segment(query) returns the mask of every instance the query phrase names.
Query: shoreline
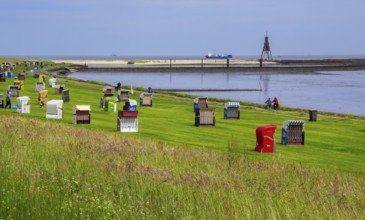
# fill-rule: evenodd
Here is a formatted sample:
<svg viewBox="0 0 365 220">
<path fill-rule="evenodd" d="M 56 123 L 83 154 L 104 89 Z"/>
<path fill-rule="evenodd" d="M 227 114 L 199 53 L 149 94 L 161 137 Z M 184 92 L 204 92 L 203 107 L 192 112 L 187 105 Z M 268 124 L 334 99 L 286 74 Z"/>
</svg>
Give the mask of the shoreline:
<svg viewBox="0 0 365 220">
<path fill-rule="evenodd" d="M 263 61 L 261 66 L 259 60 L 200 60 L 137 60 L 133 61 L 121 60 L 51 60 L 57 64 L 66 63 L 71 65 L 70 70 L 66 70 L 66 74 L 69 72 L 151 72 L 230 72 L 284 72 L 297 72 L 301 73 L 305 72 L 326 71 L 336 71 L 365 70 L 365 59 L 336 59 L 314 60 L 283 60 Z"/>
</svg>

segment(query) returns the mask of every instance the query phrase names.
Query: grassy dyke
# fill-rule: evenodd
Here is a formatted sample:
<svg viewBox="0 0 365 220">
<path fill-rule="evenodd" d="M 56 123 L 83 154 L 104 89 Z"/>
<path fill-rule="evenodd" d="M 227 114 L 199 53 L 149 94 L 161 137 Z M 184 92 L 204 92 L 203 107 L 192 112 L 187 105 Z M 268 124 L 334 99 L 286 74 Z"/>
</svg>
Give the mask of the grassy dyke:
<svg viewBox="0 0 365 220">
<path fill-rule="evenodd" d="M 306 122 L 305 126 L 306 136 L 306 146 L 284 146 L 280 144 L 282 123 L 287 120 L 308 120 L 308 113 L 300 111 L 278 111 L 268 110 L 249 105 L 242 105 L 241 110 L 241 120 L 223 120 L 223 109 L 224 103 L 216 100 L 209 102 L 210 107 L 216 108 L 216 127 L 194 127 L 193 101 L 191 97 L 179 96 L 162 93 L 153 95 L 153 107 L 138 107 L 139 113 L 139 133 L 116 133 L 121 136 L 140 138 L 147 141 L 151 140 L 158 141 L 171 147 L 186 146 L 190 148 L 215 150 L 223 153 L 227 152 L 227 143 L 233 137 L 240 145 L 236 152 L 258 160 L 265 159 L 278 158 L 289 163 L 301 163 L 306 166 L 350 172 L 357 172 L 364 173 L 365 169 L 364 150 L 365 141 L 363 137 L 365 129 L 364 119 L 356 119 L 351 116 L 345 117 L 336 117 L 332 115 L 319 114 L 317 122 Z M 72 124 L 72 107 L 76 104 L 90 104 L 92 111 L 92 123 L 88 125 L 73 125 L 94 130 L 116 132 L 116 126 L 117 112 L 106 112 L 98 106 L 104 83 L 86 82 L 65 78 L 58 78 L 57 84 L 64 84 L 70 92 L 71 103 L 64 103 L 64 119 L 55 121 L 59 123 Z M 253 149 L 256 143 L 255 130 L 259 125 L 273 124 L 278 126 L 275 136 L 277 143 L 277 153 L 270 155 L 257 154 Z M 46 109 L 38 106 L 38 95 L 35 89 L 36 80 L 28 73 L 25 82 L 25 90 L 20 92 L 21 96 L 26 95 L 30 97 L 31 113 L 21 115 L 21 117 L 45 120 Z M 13 79 L 8 78 L 6 82 L 0 82 L 0 92 L 5 94 L 7 86 L 13 83 Z M 54 94 L 54 89 L 49 88 L 48 99 L 61 99 L 61 95 Z M 0 115 L 14 115 L 16 110 L 0 109 Z M 131 98 L 139 100 L 140 88 L 135 89 Z M 118 109 L 122 109 L 122 104 L 118 102 Z M 12 102 L 16 104 L 16 99 L 12 97 Z M 48 88 L 48 75 L 46 82 Z"/>
<path fill-rule="evenodd" d="M 152 108 L 139 106 L 139 133 L 116 133 L 116 113 L 99 109 L 99 101 L 104 83 L 83 81 L 59 77 L 57 84 L 65 84 L 70 91 L 71 103 L 64 103 L 64 118 L 60 120 L 45 119 L 46 109 L 38 106 L 35 84 L 37 79 L 28 74 L 25 81 L 25 90 L 20 92 L 21 96 L 26 95 L 30 96 L 31 114 L 17 114 L 14 110 L 0 109 L 0 131 L 2 135 L 0 151 L 0 219 L 76 219 L 80 218 L 163 219 L 187 218 L 200 219 L 324 219 L 361 219 L 365 217 L 364 136 L 365 129 L 364 120 L 349 116 L 341 117 L 319 114 L 317 122 L 306 122 L 306 146 L 281 146 L 280 139 L 282 122 L 289 119 L 308 120 L 308 113 L 300 111 L 275 111 L 262 109 L 248 104 L 241 107 L 241 120 L 223 120 L 223 103 L 218 100 L 211 101 L 209 105 L 216 108 L 216 127 L 194 127 L 193 99 L 189 96 L 164 93 L 154 94 Z M 279 127 L 275 135 L 278 151 L 274 154 L 261 154 L 253 151 L 255 144 L 255 130 L 258 125 L 275 124 Z M 72 107 L 76 104 L 91 104 L 92 116 L 90 125 L 72 125 Z M 4 93 L 13 80 L 8 78 L 6 82 L 0 82 L 0 92 Z M 49 99 L 61 99 L 61 95 L 55 95 L 53 89 L 49 88 Z M 135 88 L 132 98 L 138 100 L 142 88 Z M 20 64 L 14 75 L 24 70 Z"/>
<path fill-rule="evenodd" d="M 86 129 L 51 121 L 41 121 L 37 119 L 27 119 L 18 115 L 0 115 L 1 124 L 0 131 L 3 136 L 0 152 L 0 201 L 0 219 L 7 219 L 148 219 L 296 219 L 300 218 L 311 219 L 362 219 L 365 215 L 365 180 L 364 175 L 346 173 L 330 172 L 321 169 L 307 168 L 300 164 L 291 164 L 283 163 L 280 158 L 271 157 L 268 161 L 253 160 L 245 155 L 237 154 L 236 150 L 240 147 L 237 141 L 232 139 L 227 146 L 229 153 L 223 154 L 213 151 L 196 150 L 183 147 L 170 147 L 154 141 L 147 142 L 135 137 L 125 137 L 116 133 Z"/>
</svg>

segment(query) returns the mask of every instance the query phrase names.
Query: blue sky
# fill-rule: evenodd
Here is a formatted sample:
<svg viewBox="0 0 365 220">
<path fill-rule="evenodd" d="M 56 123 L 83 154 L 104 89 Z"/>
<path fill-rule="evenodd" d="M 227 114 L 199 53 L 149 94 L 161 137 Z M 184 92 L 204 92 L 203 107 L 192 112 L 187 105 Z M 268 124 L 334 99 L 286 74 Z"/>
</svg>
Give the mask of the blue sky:
<svg viewBox="0 0 365 220">
<path fill-rule="evenodd" d="M 209 52 L 253 56 L 261 54 L 265 35 L 268 31 L 273 55 L 365 55 L 365 23 L 365 0 L 307 0 L 303 1 L 289 0 L 266 1 L 262 0 L 249 1 L 239 0 L 28 0 L 6 0 L 1 3 L 0 12 L 1 40 L 0 55 L 51 56 L 109 56 L 113 53 L 122 56 L 203 56 Z"/>
</svg>

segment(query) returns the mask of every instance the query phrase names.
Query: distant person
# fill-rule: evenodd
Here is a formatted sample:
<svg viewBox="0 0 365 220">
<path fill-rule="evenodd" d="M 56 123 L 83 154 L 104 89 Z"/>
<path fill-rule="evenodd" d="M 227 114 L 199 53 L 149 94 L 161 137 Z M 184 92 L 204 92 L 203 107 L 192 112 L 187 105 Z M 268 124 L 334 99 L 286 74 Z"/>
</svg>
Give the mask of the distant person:
<svg viewBox="0 0 365 220">
<path fill-rule="evenodd" d="M 104 106 L 104 101 L 103 97 L 101 97 L 100 102 L 100 108 L 103 108 Z"/>
<path fill-rule="evenodd" d="M 268 108 L 272 108 L 272 101 L 269 97 L 265 102 L 266 104 L 267 109 Z"/>
<path fill-rule="evenodd" d="M 121 97 L 119 93 L 117 96 L 117 101 L 120 102 L 121 102 Z"/>
<path fill-rule="evenodd" d="M 152 93 L 152 88 L 150 87 L 148 87 L 148 93 Z"/>
<path fill-rule="evenodd" d="M 275 97 L 273 101 L 274 102 L 273 107 L 276 111 L 279 107 L 279 102 L 277 98 Z"/>
<path fill-rule="evenodd" d="M 121 83 L 119 82 L 118 81 L 116 88 L 117 91 L 119 91 L 121 87 Z"/>
<path fill-rule="evenodd" d="M 8 90 L 6 98 L 6 104 L 5 108 L 7 108 L 9 105 L 9 110 L 11 107 L 11 100 L 10 93 Z"/>
</svg>

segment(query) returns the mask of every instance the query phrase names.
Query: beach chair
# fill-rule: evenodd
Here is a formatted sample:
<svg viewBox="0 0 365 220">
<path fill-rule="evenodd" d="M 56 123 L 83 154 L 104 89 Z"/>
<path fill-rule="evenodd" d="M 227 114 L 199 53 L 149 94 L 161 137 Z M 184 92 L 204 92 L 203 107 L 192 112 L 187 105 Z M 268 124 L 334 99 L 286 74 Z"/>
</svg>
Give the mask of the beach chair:
<svg viewBox="0 0 365 220">
<path fill-rule="evenodd" d="M 73 123 L 76 124 L 90 124 L 91 122 L 91 110 L 90 105 L 75 105 L 73 108 Z"/>
<path fill-rule="evenodd" d="M 225 104 L 224 111 L 224 119 L 240 119 L 240 112 L 239 107 L 240 109 L 240 103 L 238 102 L 228 102 Z"/>
<path fill-rule="evenodd" d="M 19 97 L 19 87 L 16 85 L 12 86 L 14 85 L 10 85 L 9 87 L 8 85 L 8 90 L 10 94 L 11 97 Z"/>
<path fill-rule="evenodd" d="M 5 82 L 6 80 L 6 76 L 4 72 L 1 72 L 0 75 L 0 82 Z"/>
<path fill-rule="evenodd" d="M 276 130 L 276 126 L 274 125 L 267 125 L 265 126 L 261 126 L 256 129 L 256 144 L 255 151 L 267 153 L 274 153 L 276 148 L 276 143 L 274 138 L 274 134 Z"/>
<path fill-rule="evenodd" d="M 45 83 L 43 82 L 36 82 L 36 91 L 39 92 L 43 90 L 45 90 Z"/>
<path fill-rule="evenodd" d="M 55 94 L 61 94 L 64 89 L 64 85 L 56 85 L 53 87 L 55 90 Z"/>
<path fill-rule="evenodd" d="M 39 102 L 44 104 L 45 105 L 47 104 L 48 100 L 48 90 L 41 90 L 43 91 L 39 91 L 38 100 Z"/>
<path fill-rule="evenodd" d="M 142 93 L 140 96 L 140 106 L 148 106 L 152 107 L 152 93 Z"/>
<path fill-rule="evenodd" d="M 113 92 L 113 88 L 109 86 L 105 87 L 102 89 L 102 91 L 105 95 L 106 94 L 112 94 Z"/>
<path fill-rule="evenodd" d="M 55 78 L 50 78 L 49 81 L 49 87 L 54 88 L 55 88 L 57 79 Z"/>
<path fill-rule="evenodd" d="M 62 119 L 63 117 L 63 110 L 62 108 L 63 104 L 63 100 L 49 100 L 51 101 L 47 102 L 46 109 L 46 118 L 57 119 Z"/>
<path fill-rule="evenodd" d="M 281 143 L 284 145 L 304 145 L 305 136 L 304 127 L 305 121 L 299 120 L 289 120 L 283 123 L 282 132 L 282 136 Z"/>
<path fill-rule="evenodd" d="M 40 74 L 38 78 L 38 82 L 45 82 L 45 75 L 44 74 Z"/>
<path fill-rule="evenodd" d="M 200 108 L 199 110 L 195 112 L 195 126 L 215 126 L 215 116 L 214 109 L 212 108 Z"/>
<path fill-rule="evenodd" d="M 28 102 L 29 102 L 30 98 L 27 96 L 21 96 L 23 97 L 18 97 L 17 100 L 17 110 L 15 110 L 19 113 L 30 113 L 30 106 Z"/>
<path fill-rule="evenodd" d="M 19 75 L 18 73 L 18 80 L 25 80 L 25 74 L 24 73 L 20 73 Z"/>
<path fill-rule="evenodd" d="M 104 103 L 104 110 L 108 112 L 116 112 L 117 106 L 116 107 L 116 102 L 115 98 L 110 97 L 106 97 Z"/>
<path fill-rule="evenodd" d="M 18 86 L 19 90 L 24 90 L 24 81 L 18 80 L 14 80 L 14 85 L 17 86 Z"/>
<path fill-rule="evenodd" d="M 2 93 L 0 93 L 0 108 L 4 108 L 4 102 L 3 97 L 4 97 Z"/>
<path fill-rule="evenodd" d="M 63 90 L 62 93 L 62 99 L 64 103 L 66 103 L 70 102 L 69 90 Z"/>
<path fill-rule="evenodd" d="M 121 110 L 118 112 L 117 125 L 117 131 L 122 132 L 138 132 L 138 111 L 134 110 Z"/>
<path fill-rule="evenodd" d="M 14 78 L 14 73 L 9 71 L 7 71 L 7 78 Z"/>
<path fill-rule="evenodd" d="M 137 110 L 137 101 L 132 99 L 125 99 L 123 100 L 125 104 L 123 107 L 123 110 L 135 110 L 133 111 Z"/>
</svg>

